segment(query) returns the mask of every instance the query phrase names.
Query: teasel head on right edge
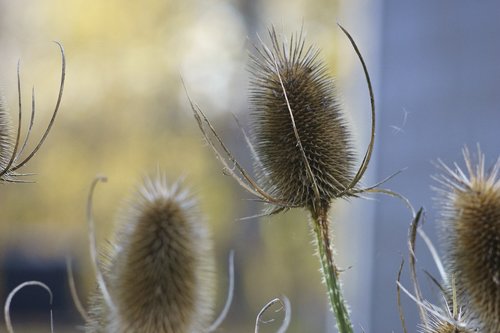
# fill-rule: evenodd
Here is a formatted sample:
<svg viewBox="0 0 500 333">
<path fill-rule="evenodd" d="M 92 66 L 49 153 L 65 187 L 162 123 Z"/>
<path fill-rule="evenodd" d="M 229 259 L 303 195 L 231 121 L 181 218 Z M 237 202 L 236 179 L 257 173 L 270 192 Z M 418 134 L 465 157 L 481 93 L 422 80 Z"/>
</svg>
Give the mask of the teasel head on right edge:
<svg viewBox="0 0 500 333">
<path fill-rule="evenodd" d="M 280 41 L 273 27 L 269 32 L 271 47 L 267 47 L 263 44 L 252 58 L 250 98 L 253 118 L 254 141 L 259 164 L 260 182 L 268 194 L 296 206 L 311 208 L 316 202 L 315 186 L 318 190 L 320 205 L 327 208 L 331 201 L 348 187 L 354 175 L 354 158 L 352 138 L 336 95 L 334 84 L 323 62 L 319 58 L 319 51 L 311 46 L 306 46 L 302 34 L 294 35 L 290 40 Z"/>
<path fill-rule="evenodd" d="M 440 165 L 445 173 L 436 178 L 443 186 L 436 190 L 440 193 L 439 202 L 441 210 L 442 237 L 445 247 L 444 258 L 448 276 L 455 276 L 456 282 L 458 304 L 464 308 L 469 321 L 476 322 L 483 333 L 500 332 L 500 181 L 499 177 L 500 165 L 499 158 L 488 173 L 485 169 L 485 157 L 478 148 L 477 162 L 472 159 L 468 150 L 464 148 L 464 157 L 468 175 L 455 165 L 455 171 L 440 161 Z"/>
<path fill-rule="evenodd" d="M 193 197 L 178 184 L 169 187 L 164 177 L 158 176 L 155 180 L 147 179 L 136 195 L 127 204 L 119 220 L 118 230 L 113 245 L 113 250 L 108 253 L 109 263 L 105 268 L 104 275 L 114 309 L 108 306 L 103 293 L 92 297 L 90 303 L 90 319 L 87 324 L 87 332 L 126 333 L 204 333 L 211 324 L 215 296 L 214 259 L 211 238 L 204 219 L 198 211 Z"/>
</svg>

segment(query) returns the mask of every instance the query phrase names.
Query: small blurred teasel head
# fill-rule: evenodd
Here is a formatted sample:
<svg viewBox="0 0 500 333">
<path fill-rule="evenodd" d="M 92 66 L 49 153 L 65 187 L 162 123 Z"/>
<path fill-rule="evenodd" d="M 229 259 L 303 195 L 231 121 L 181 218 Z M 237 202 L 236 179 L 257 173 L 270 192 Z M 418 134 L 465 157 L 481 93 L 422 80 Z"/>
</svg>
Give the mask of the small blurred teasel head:
<svg viewBox="0 0 500 333">
<path fill-rule="evenodd" d="M 163 176 L 153 180 L 147 179 L 132 200 L 128 202 L 120 218 L 113 251 L 110 255 L 110 263 L 106 273 L 110 294 L 116 307 L 116 311 L 104 311 L 110 318 L 106 320 L 94 320 L 94 325 L 99 322 L 107 322 L 107 328 L 104 332 L 182 333 L 202 332 L 211 324 L 215 293 L 213 256 L 211 239 L 205 222 L 198 212 L 194 199 L 178 184 L 168 187 Z M 96 304 L 97 310 L 90 313 L 101 312 L 102 304 Z M 94 328 L 88 331 L 101 332 Z"/>
<path fill-rule="evenodd" d="M 443 185 L 437 190 L 440 194 L 439 203 L 441 208 L 442 238 L 446 246 L 444 258 L 448 276 L 455 276 L 458 296 L 458 304 L 464 307 L 471 320 L 477 320 L 483 332 L 500 332 L 500 180 L 498 176 L 500 168 L 499 158 L 489 172 L 485 171 L 485 157 L 478 148 L 477 164 L 472 159 L 468 150 L 464 148 L 464 156 L 468 175 L 455 164 L 455 171 L 440 161 L 440 165 L 445 173 L 435 178 Z"/>
<path fill-rule="evenodd" d="M 336 97 L 333 80 L 329 75 L 324 64 L 318 57 L 319 51 L 311 46 L 306 46 L 301 33 L 282 43 L 278 39 L 276 32 L 273 27 L 269 33 L 272 45 L 268 49 L 264 44 L 252 58 L 252 76 L 250 92 L 250 99 L 254 119 L 253 124 L 255 148 L 260 162 L 260 178 L 262 185 L 269 194 L 293 205 L 311 208 L 316 198 L 314 187 L 317 186 L 322 207 L 327 207 L 332 200 L 347 189 L 354 175 L 352 140 L 341 109 Z M 314 176 L 314 180 L 310 176 L 311 172 Z"/>
</svg>

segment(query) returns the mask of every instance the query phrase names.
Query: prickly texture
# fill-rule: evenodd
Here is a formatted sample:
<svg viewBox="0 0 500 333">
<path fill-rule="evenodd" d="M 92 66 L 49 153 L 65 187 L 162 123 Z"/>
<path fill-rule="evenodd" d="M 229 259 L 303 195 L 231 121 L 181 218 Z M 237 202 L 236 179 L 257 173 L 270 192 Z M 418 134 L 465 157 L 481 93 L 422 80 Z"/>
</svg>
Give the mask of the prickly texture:
<svg viewBox="0 0 500 333">
<path fill-rule="evenodd" d="M 11 124 L 9 115 L 7 111 L 3 97 L 0 94 L 0 172 L 2 172 L 7 165 L 11 157 L 12 149 Z"/>
<path fill-rule="evenodd" d="M 169 189 L 162 178 L 154 181 L 148 180 L 141 189 L 135 201 L 131 203 L 122 215 L 109 268 L 106 274 L 111 296 L 116 307 L 116 313 L 106 308 L 97 296 L 97 311 L 108 317 L 103 320 L 93 315 L 94 324 L 89 326 L 94 329 L 100 325 L 106 327 L 103 332 L 130 333 L 134 332 L 155 333 L 183 333 L 204 332 L 210 324 L 213 310 L 214 296 L 214 275 L 212 247 L 205 221 L 198 215 L 193 199 L 176 185 Z M 98 329 L 93 332 L 102 332 Z"/>
<path fill-rule="evenodd" d="M 319 191 L 321 204 L 325 207 L 344 190 L 348 187 L 353 175 L 353 151 L 351 145 L 351 137 L 335 94 L 333 79 L 329 76 L 323 63 L 318 58 L 318 50 L 311 47 L 306 48 L 302 35 L 292 37 L 289 41 L 281 43 L 273 28 L 270 33 L 272 45 L 270 49 L 263 45 L 252 58 L 250 99 L 254 121 L 253 131 L 260 171 L 259 178 L 266 191 L 275 197 L 297 206 L 312 208 L 315 199 L 314 184 L 307 171 L 304 157 L 298 144 L 286 98 L 287 96 L 294 119 L 296 129 Z"/>
<path fill-rule="evenodd" d="M 477 322 L 481 328 L 481 332 L 500 332 L 500 181 L 498 174 L 500 167 L 500 158 L 489 172 L 485 172 L 484 157 L 478 149 L 478 162 L 474 166 L 467 149 L 464 153 L 468 176 L 457 167 L 454 171 L 442 164 L 445 174 L 438 178 L 443 186 L 439 189 L 442 220 L 442 238 L 446 248 L 444 257 L 449 277 L 455 276 L 458 295 L 458 304 L 463 307 L 472 321 Z"/>
<path fill-rule="evenodd" d="M 427 328 L 421 328 L 420 332 L 423 333 L 473 333 L 474 331 L 470 329 L 462 327 L 459 327 L 455 325 L 445 321 L 439 320 L 435 320 L 437 321 L 432 321 L 430 322 L 430 326 Z"/>
</svg>

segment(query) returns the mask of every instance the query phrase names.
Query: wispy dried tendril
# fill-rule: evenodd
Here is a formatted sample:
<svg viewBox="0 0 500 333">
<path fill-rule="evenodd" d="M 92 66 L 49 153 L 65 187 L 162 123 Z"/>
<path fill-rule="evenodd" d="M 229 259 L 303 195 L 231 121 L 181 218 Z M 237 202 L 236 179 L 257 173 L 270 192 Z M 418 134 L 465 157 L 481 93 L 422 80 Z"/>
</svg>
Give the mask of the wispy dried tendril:
<svg viewBox="0 0 500 333">
<path fill-rule="evenodd" d="M 436 306 L 425 300 L 422 294 L 419 281 L 417 277 L 416 264 L 416 239 L 418 234 L 422 237 L 433 257 L 439 270 L 441 271 L 441 262 L 433 245 L 424 232 L 419 228 L 423 217 L 423 211 L 421 207 L 414 217 L 409 230 L 408 239 L 408 243 L 410 262 L 410 272 L 415 294 L 413 294 L 400 284 L 400 279 L 403 266 L 402 261 L 396 282 L 397 286 L 398 306 L 403 329 L 406 333 L 405 319 L 400 299 L 400 292 L 402 291 L 412 299 L 416 304 L 419 312 L 421 322 L 419 326 L 419 332 L 424 333 L 470 333 L 477 332 L 474 323 L 470 321 L 469 317 L 464 314 L 466 310 L 456 295 L 457 288 L 454 282 L 454 278 L 449 276 L 442 276 L 444 286 L 435 278 L 430 273 L 425 272 L 430 279 L 437 285 L 440 291 L 443 302 L 442 306 Z"/>
<path fill-rule="evenodd" d="M 32 159 L 42 146 L 53 126 L 61 104 L 65 81 L 66 63 L 64 49 L 60 42 L 55 42 L 58 46 L 60 50 L 62 60 L 61 69 L 61 76 L 58 96 L 52 116 L 47 127 L 36 145 L 31 152 L 25 154 L 25 150 L 28 144 L 34 123 L 36 105 L 35 100 L 35 92 L 34 88 L 32 89 L 30 122 L 25 137 L 21 143 L 22 117 L 23 113 L 22 108 L 21 80 L 20 75 L 20 63 L 18 63 L 17 70 L 18 110 L 18 122 L 14 137 L 11 132 L 12 132 L 10 120 L 5 104 L 0 99 L 0 181 L 7 182 L 28 182 L 21 177 L 31 175 L 17 172 Z"/>
<path fill-rule="evenodd" d="M 14 333 L 14 331 L 11 320 L 10 311 L 10 306 L 15 295 L 21 290 L 29 286 L 37 286 L 42 288 L 46 290 L 49 295 L 49 303 L 51 307 L 53 300 L 53 295 L 51 290 L 45 283 L 38 281 L 28 281 L 20 284 L 10 292 L 4 305 L 4 316 L 7 332 Z M 53 316 L 52 309 L 50 309 L 50 324 L 51 332 L 54 332 L 53 320 Z"/>
<path fill-rule="evenodd" d="M 285 296 L 281 296 L 270 301 L 261 309 L 256 317 L 255 328 L 255 333 L 258 333 L 262 323 L 266 323 L 263 319 L 263 315 L 273 307 L 278 303 L 281 307 L 275 312 L 284 311 L 284 318 L 279 328 L 276 333 L 283 333 L 287 330 L 290 323 L 291 317 L 291 305 L 289 299 Z M 267 322 L 274 321 L 274 319 Z"/>
</svg>

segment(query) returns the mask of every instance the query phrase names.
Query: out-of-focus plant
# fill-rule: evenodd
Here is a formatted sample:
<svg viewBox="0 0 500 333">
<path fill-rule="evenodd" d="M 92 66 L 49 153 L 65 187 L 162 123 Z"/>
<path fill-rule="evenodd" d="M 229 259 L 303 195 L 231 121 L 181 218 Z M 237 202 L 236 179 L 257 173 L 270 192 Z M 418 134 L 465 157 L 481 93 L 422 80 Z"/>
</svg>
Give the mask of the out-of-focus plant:
<svg viewBox="0 0 500 333">
<path fill-rule="evenodd" d="M 86 328 L 86 332 L 202 332 L 209 326 L 212 319 L 215 292 L 214 287 L 214 260 L 212 252 L 212 242 L 205 221 L 198 212 L 193 198 L 177 184 L 169 188 L 163 176 L 153 180 L 147 179 L 137 192 L 135 196 L 126 203 L 119 219 L 116 232 L 110 248 L 105 252 L 106 261 L 103 268 L 96 258 L 96 250 L 91 252 L 95 265 L 98 284 L 98 290 L 91 298 Z M 89 201 L 90 234 L 93 234 L 91 199 L 94 187 L 101 178 L 97 178 L 93 183 Z M 91 250 L 95 245 L 91 236 Z"/>
<path fill-rule="evenodd" d="M 436 306 L 425 299 L 422 294 L 416 271 L 416 241 L 418 233 L 423 238 L 434 258 L 440 272 L 443 281 L 449 281 L 442 269 L 442 264 L 436 250 L 430 240 L 420 227 L 425 214 L 422 207 L 414 216 L 413 220 L 410 226 L 408 244 L 410 255 L 410 270 L 414 287 L 414 294 L 407 290 L 400 282 L 404 261 L 402 261 L 398 274 L 397 283 L 397 298 L 401 321 L 404 333 L 408 333 L 406 325 L 404 313 L 401 302 L 401 291 L 408 295 L 416 303 L 421 321 L 418 328 L 419 332 L 424 333 L 471 333 L 476 332 L 466 320 L 463 315 L 463 310 L 459 305 L 456 295 L 456 286 L 452 283 L 449 288 L 428 273 L 428 276 L 439 288 L 443 302 L 440 306 Z"/>
<path fill-rule="evenodd" d="M 475 160 L 471 155 L 468 149 L 464 147 L 463 154 L 466 167 L 465 173 L 456 163 L 453 170 L 440 160 L 439 164 L 444 173 L 436 178 L 442 186 L 436 190 L 440 194 L 438 202 L 441 214 L 440 224 L 441 230 L 440 236 L 444 252 L 444 266 L 448 279 L 447 283 L 448 288 L 453 276 L 456 289 L 456 297 L 459 305 L 464 308 L 466 320 L 479 327 L 482 332 L 500 332 L 500 181 L 499 177 L 500 165 L 500 156 L 490 170 L 485 170 L 485 156 L 478 147 Z"/>
</svg>

